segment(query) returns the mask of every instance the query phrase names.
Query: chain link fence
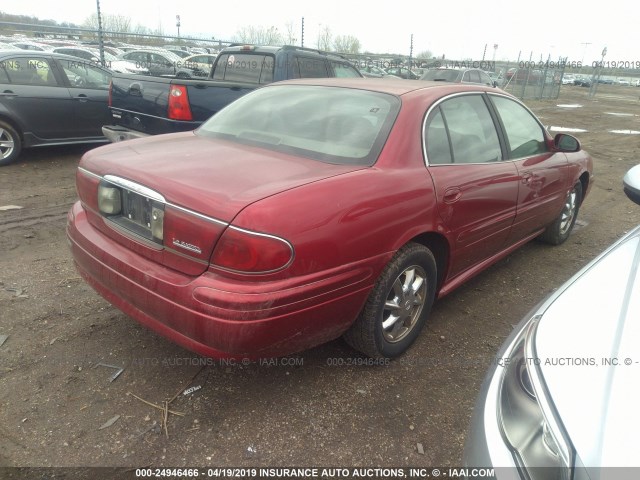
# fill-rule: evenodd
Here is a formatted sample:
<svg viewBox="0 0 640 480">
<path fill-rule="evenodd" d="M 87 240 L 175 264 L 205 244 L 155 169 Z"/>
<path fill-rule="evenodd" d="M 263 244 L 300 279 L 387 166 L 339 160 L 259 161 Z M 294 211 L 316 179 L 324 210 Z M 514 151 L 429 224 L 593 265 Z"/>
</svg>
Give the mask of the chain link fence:
<svg viewBox="0 0 640 480">
<path fill-rule="evenodd" d="M 557 99 L 559 95 L 563 77 L 565 73 L 566 63 L 561 61 L 557 62 L 541 62 L 527 61 L 514 64 L 507 63 L 503 68 L 502 85 L 502 89 L 523 100 L 533 99 L 537 100 L 546 99 Z"/>
</svg>

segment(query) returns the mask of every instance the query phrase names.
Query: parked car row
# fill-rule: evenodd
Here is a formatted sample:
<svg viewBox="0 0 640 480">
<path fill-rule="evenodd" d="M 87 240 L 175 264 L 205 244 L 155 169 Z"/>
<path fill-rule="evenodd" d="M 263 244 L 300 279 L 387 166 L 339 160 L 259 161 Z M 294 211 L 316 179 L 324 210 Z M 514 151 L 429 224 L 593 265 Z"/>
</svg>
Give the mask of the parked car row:
<svg viewBox="0 0 640 480">
<path fill-rule="evenodd" d="M 71 55 L 104 67 L 117 73 L 142 74 L 164 76 L 174 76 L 182 78 L 207 77 L 216 54 L 207 52 L 203 49 L 188 50 L 169 46 L 167 48 L 124 45 L 117 47 L 110 45 L 104 45 L 104 63 L 97 44 L 82 44 L 78 42 L 53 40 L 39 42 L 11 37 L 1 37 L 5 40 L 0 43 L 0 50 L 18 49 L 45 52 L 49 51 Z"/>
</svg>

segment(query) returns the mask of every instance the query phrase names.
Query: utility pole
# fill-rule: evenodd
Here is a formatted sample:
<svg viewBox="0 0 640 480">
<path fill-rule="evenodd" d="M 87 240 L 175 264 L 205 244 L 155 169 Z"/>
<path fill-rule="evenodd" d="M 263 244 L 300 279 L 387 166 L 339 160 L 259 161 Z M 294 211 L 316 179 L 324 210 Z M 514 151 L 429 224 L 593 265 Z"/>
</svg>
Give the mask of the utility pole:
<svg viewBox="0 0 640 480">
<path fill-rule="evenodd" d="M 301 28 L 301 47 L 304 47 L 304 17 L 302 17 Z"/>
<path fill-rule="evenodd" d="M 100 7 L 100 1 L 96 0 L 97 2 L 97 8 L 98 30 L 98 38 L 99 44 L 100 60 L 103 67 L 106 67 L 104 52 L 104 42 L 102 24 L 101 14 Z"/>
<path fill-rule="evenodd" d="M 604 58 L 607 53 L 607 47 L 605 46 L 601 53 L 601 59 L 597 67 L 592 76 L 591 80 L 591 84 L 589 92 L 589 98 L 593 98 L 596 94 L 601 73 L 601 70 L 604 63 Z"/>
<path fill-rule="evenodd" d="M 180 28 L 181 24 L 180 19 L 180 15 L 176 15 L 176 23 L 177 31 L 178 41 L 180 38 Z M 180 41 L 179 42 L 180 44 Z"/>
<path fill-rule="evenodd" d="M 412 67 L 413 49 L 413 34 L 411 34 L 410 41 L 410 46 L 409 65 L 409 69 L 411 72 Z"/>
</svg>

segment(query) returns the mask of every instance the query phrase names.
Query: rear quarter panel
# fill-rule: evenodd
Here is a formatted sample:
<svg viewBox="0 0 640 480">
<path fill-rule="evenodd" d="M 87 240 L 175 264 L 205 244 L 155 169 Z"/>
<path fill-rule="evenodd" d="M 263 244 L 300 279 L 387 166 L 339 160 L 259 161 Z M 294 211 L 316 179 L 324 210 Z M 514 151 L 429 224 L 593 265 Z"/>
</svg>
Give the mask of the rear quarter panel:
<svg viewBox="0 0 640 480">
<path fill-rule="evenodd" d="M 301 275 L 371 258 L 375 278 L 397 250 L 417 236 L 426 232 L 443 233 L 436 206 L 433 182 L 423 160 L 421 137 L 422 117 L 430 100 L 404 103 L 403 98 L 403 106 L 383 149 L 374 165 L 292 189 L 264 199 L 245 208 L 233 221 L 233 225 L 281 236 L 294 244 L 296 258 L 292 265 L 279 275 Z"/>
</svg>

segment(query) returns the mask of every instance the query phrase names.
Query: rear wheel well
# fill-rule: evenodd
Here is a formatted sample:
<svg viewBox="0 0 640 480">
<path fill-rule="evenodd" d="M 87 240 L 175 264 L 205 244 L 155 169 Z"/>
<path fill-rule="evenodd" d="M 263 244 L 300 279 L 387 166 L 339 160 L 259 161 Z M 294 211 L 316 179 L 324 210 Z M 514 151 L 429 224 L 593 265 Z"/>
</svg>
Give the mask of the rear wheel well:
<svg viewBox="0 0 640 480">
<path fill-rule="evenodd" d="M 437 291 L 439 290 L 443 283 L 447 265 L 449 262 L 449 246 L 445 237 L 435 232 L 427 232 L 414 237 L 411 241 L 425 246 L 431 251 L 436 261 L 437 273 Z"/>
</svg>

